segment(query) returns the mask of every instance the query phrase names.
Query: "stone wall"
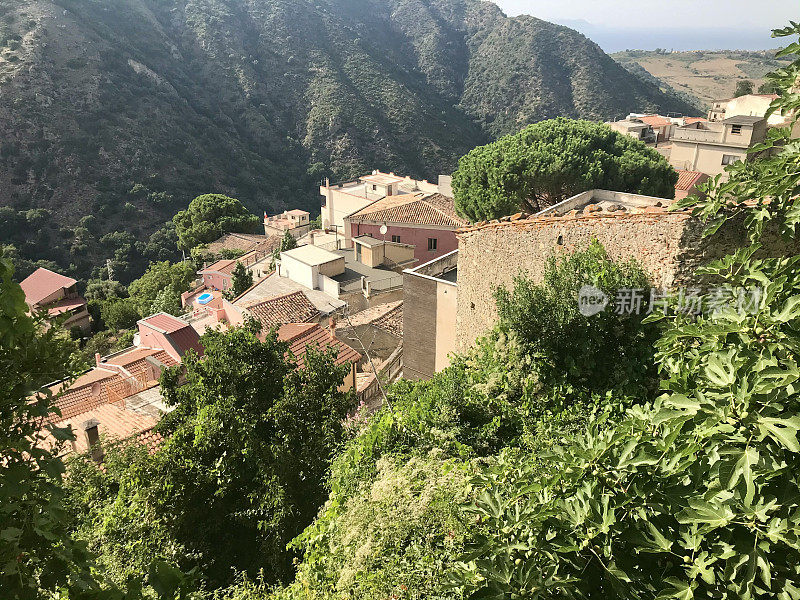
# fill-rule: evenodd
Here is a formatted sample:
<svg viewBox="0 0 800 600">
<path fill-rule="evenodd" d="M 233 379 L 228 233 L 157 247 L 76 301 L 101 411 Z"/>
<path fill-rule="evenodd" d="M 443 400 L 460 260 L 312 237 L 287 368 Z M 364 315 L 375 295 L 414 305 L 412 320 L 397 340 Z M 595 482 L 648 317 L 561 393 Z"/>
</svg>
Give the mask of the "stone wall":
<svg viewBox="0 0 800 600">
<path fill-rule="evenodd" d="M 414 380 L 430 378 L 435 373 L 436 355 L 437 283 L 434 279 L 418 276 L 405 272 L 404 276 L 403 320 L 404 378 Z"/>
<path fill-rule="evenodd" d="M 548 258 L 555 254 L 566 253 L 588 246 L 594 238 L 603 245 L 612 260 L 636 259 L 650 275 L 652 284 L 659 288 L 672 288 L 689 283 L 700 265 L 730 253 L 748 243 L 742 215 L 731 219 L 711 238 L 702 238 L 704 224 L 686 212 L 667 212 L 660 207 L 637 213 L 615 214 L 604 213 L 580 216 L 568 216 L 492 223 L 463 230 L 459 233 L 457 327 L 457 351 L 462 352 L 495 323 L 497 315 L 494 291 L 501 286 L 510 288 L 514 277 L 524 273 L 535 281 L 540 281 Z M 775 230 L 767 229 L 762 240 L 763 248 L 756 256 L 777 256 L 797 254 L 800 250 L 797 243 L 787 246 Z"/>
</svg>

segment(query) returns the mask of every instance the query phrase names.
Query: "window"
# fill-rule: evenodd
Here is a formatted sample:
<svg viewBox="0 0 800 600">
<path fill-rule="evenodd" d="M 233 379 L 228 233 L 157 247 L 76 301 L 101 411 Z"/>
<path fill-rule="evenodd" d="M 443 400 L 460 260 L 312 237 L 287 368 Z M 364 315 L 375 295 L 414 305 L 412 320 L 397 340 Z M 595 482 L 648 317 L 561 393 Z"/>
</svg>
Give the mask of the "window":
<svg viewBox="0 0 800 600">
<path fill-rule="evenodd" d="M 438 239 L 436 238 L 428 238 L 428 251 L 433 251 L 437 250 L 438 244 Z"/>
<path fill-rule="evenodd" d="M 361 244 L 357 243 L 355 245 L 355 256 L 357 261 L 361 261 L 362 252 L 361 251 Z"/>
<path fill-rule="evenodd" d="M 740 157 L 736 155 L 723 154 L 722 157 L 722 165 L 729 165 L 739 161 Z"/>
<path fill-rule="evenodd" d="M 732 125 L 731 130 L 731 134 L 738 135 L 740 135 L 742 131 L 742 125 Z"/>
<path fill-rule="evenodd" d="M 372 191 L 376 191 L 377 187 L 374 183 L 372 186 Z"/>
<path fill-rule="evenodd" d="M 391 237 L 391 241 L 395 243 L 400 243 L 400 236 L 398 235 L 392 235 Z"/>
</svg>

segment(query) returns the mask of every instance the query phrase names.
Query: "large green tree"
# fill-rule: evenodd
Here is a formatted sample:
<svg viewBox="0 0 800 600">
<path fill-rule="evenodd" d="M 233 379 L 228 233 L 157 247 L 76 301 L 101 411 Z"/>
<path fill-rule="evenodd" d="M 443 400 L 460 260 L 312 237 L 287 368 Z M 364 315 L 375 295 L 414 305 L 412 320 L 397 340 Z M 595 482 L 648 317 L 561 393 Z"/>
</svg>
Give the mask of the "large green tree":
<svg viewBox="0 0 800 600">
<path fill-rule="evenodd" d="M 182 366 L 164 373 L 161 383 L 165 402 L 175 408 L 158 425 L 166 440 L 153 456 L 142 450 L 107 451 L 107 469 L 101 473 L 87 459 L 71 480 L 71 495 L 81 534 L 100 554 L 101 565 L 120 582 L 142 570 L 152 559 L 173 560 L 186 569 L 196 565 L 211 588 L 231 582 L 237 570 L 256 576 L 261 570 L 267 582 L 285 581 L 293 571 L 287 543 L 312 521 L 327 495 L 325 481 L 330 462 L 345 434 L 343 420 L 354 402 L 351 393 L 339 389 L 348 368 L 335 365 L 331 354 L 311 347 L 300 368 L 273 333 L 262 342 L 250 328 L 234 328 L 226 332 L 210 331 L 202 337 L 205 355 L 186 354 Z"/>
<path fill-rule="evenodd" d="M 209 243 L 230 232 L 251 233 L 258 231 L 261 221 L 257 216 L 250 213 L 239 200 L 220 194 L 204 194 L 192 200 L 187 210 L 178 212 L 173 219 L 178 240 L 178 247 L 187 252 L 199 244 Z"/>
<path fill-rule="evenodd" d="M 605 125 L 587 121 L 559 118 L 530 125 L 516 134 L 506 136 L 492 143 L 474 149 L 460 160 L 452 181 L 457 213 L 472 221 L 494 219 L 520 211 L 534 213 L 580 192 L 597 188 L 669 198 L 673 198 L 677 173 L 657 151 L 630 137 L 619 134 Z"/>
<path fill-rule="evenodd" d="M 170 306 L 180 308 L 180 296 L 183 292 L 188 291 L 197 277 L 195 266 L 192 261 L 172 263 L 164 261 L 151 263 L 147 270 L 141 277 L 130 284 L 127 291 L 143 317 L 157 311 L 153 307 L 159 299 L 158 308 L 162 309 L 166 306 Z M 162 297 L 166 294 L 170 297 L 168 302 Z M 167 312 L 176 313 L 175 309 Z"/>
</svg>

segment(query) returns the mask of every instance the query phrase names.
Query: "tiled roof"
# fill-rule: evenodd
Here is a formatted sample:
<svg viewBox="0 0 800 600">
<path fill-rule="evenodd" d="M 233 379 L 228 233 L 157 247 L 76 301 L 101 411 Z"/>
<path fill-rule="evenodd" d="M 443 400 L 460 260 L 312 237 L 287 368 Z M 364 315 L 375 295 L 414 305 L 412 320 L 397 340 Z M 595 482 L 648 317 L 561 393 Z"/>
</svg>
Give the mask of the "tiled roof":
<svg viewBox="0 0 800 600">
<path fill-rule="evenodd" d="M 678 170 L 679 177 L 675 187 L 676 190 L 686 191 L 692 189 L 704 175 L 702 172 L 694 171 Z"/>
<path fill-rule="evenodd" d="M 99 422 L 98 429 L 99 435 L 118 440 L 123 440 L 150 430 L 156 425 L 157 421 L 151 416 L 137 413 L 114 405 L 106 403 L 64 419 L 57 424 L 60 427 L 72 426 L 73 430 L 76 434 L 75 451 L 80 453 L 85 452 L 89 449 L 84 434 L 78 429 L 83 422 L 94 418 Z"/>
<path fill-rule="evenodd" d="M 170 334 L 190 326 L 184 321 L 166 313 L 160 312 L 138 321 L 165 333 Z"/>
<path fill-rule="evenodd" d="M 227 259 L 218 261 L 202 269 L 201 269 L 200 273 L 213 272 L 218 272 L 223 274 L 230 275 L 233 271 L 235 267 L 237 261 L 234 259 Z"/>
<path fill-rule="evenodd" d="M 151 455 L 155 453 L 160 448 L 164 441 L 164 437 L 159 433 L 150 428 L 139 433 L 136 437 L 136 442 L 145 446 Z"/>
<path fill-rule="evenodd" d="M 86 305 L 87 303 L 85 299 L 79 296 L 71 298 L 66 298 L 49 307 L 47 312 L 51 316 L 56 316 L 80 307 Z"/>
<path fill-rule="evenodd" d="M 303 368 L 305 355 L 309 346 L 315 346 L 324 350 L 334 347 L 338 351 L 335 362 L 338 365 L 357 362 L 362 357 L 359 353 L 331 335 L 329 331 L 324 329 L 317 324 L 301 323 L 290 323 L 281 326 L 278 331 L 279 340 L 287 342 L 291 352 L 295 357 L 299 367 Z"/>
<path fill-rule="evenodd" d="M 254 234 L 232 233 L 228 233 L 208 245 L 208 251 L 214 253 L 218 253 L 224 250 L 239 250 L 243 252 L 248 252 L 254 249 L 256 245 L 268 239 L 268 236 Z"/>
<path fill-rule="evenodd" d="M 253 316 L 261 322 L 264 333 L 273 327 L 290 323 L 304 323 L 317 316 L 319 312 L 302 291 L 292 293 L 256 303 L 246 307 Z"/>
<path fill-rule="evenodd" d="M 399 338 L 403 338 L 403 306 L 401 301 L 398 305 L 374 321 L 373 325 Z"/>
<path fill-rule="evenodd" d="M 641 117 L 637 117 L 637 119 L 655 128 L 662 127 L 669 125 L 671 122 L 667 119 L 658 115 L 646 115 Z"/>
<path fill-rule="evenodd" d="M 39 268 L 22 281 L 20 284 L 25 294 L 27 303 L 32 306 L 37 304 L 60 289 L 64 288 L 68 288 L 76 284 L 76 280 L 54 272 L 44 268 Z"/>
<path fill-rule="evenodd" d="M 703 117 L 687 117 L 683 120 L 686 125 L 691 124 L 699 122 L 707 122 L 707 119 Z"/>
<path fill-rule="evenodd" d="M 437 193 L 428 195 L 419 193 L 407 195 L 389 196 L 377 201 L 346 218 L 380 222 L 440 226 L 457 228 L 465 225 L 466 221 L 457 215 L 454 208 L 453 199 Z"/>
<path fill-rule="evenodd" d="M 59 396 L 55 399 L 54 404 L 60 411 L 62 419 L 68 419 L 108 402 L 108 386 L 113 383 L 119 383 L 124 380 L 117 372 L 100 368 L 95 368 L 81 376 Z M 64 389 L 65 384 L 59 383 L 50 388 L 54 395 Z"/>
</svg>

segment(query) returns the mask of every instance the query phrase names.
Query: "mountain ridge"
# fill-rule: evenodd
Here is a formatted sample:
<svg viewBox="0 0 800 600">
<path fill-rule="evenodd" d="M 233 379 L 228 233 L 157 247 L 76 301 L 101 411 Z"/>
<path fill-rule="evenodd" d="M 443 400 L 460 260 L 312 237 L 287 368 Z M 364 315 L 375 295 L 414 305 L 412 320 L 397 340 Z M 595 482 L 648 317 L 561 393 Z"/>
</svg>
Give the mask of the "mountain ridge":
<svg viewBox="0 0 800 600">
<path fill-rule="evenodd" d="M 102 0 L 0 0 L 0 184 L 6 192 L 0 204 L 20 211 L 46 207 L 52 234 L 46 248 L 35 248 L 17 234 L 0 238 L 31 258 L 47 258 L 78 274 L 118 247 L 100 248 L 95 238 L 113 231 L 129 232 L 141 244 L 162 223 L 199 193 L 214 191 L 238 197 L 254 211 L 274 211 L 291 206 L 314 209 L 318 201 L 315 186 L 323 177 L 346 178 L 376 167 L 428 178 L 454 170 L 458 158 L 475 146 L 539 120 L 560 115 L 603 120 L 628 110 L 692 110 L 681 102 L 627 73 L 594 43 L 570 29 L 526 16 L 507 18 L 495 4 L 471 0 L 119 0 L 112 6 Z M 98 217 L 97 235 L 76 235 L 75 225 L 88 214 Z M 58 231 L 67 227 L 69 241 L 59 241 Z"/>
</svg>

